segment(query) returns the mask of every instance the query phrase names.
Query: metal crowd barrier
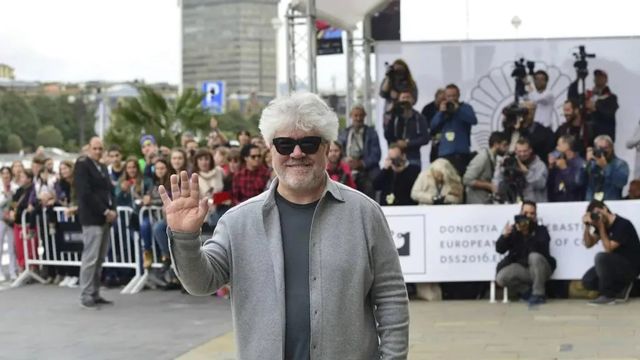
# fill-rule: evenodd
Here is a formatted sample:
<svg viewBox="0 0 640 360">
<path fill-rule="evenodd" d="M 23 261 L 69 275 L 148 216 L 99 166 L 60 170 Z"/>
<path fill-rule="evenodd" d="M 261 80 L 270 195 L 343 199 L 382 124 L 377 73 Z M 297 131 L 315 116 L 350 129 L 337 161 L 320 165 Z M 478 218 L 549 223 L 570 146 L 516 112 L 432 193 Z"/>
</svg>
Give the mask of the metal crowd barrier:
<svg viewBox="0 0 640 360">
<path fill-rule="evenodd" d="M 82 240 L 81 228 L 74 217 L 68 217 L 65 213 L 66 207 L 54 207 L 55 219 L 48 219 L 47 209 L 43 209 L 41 213 L 36 214 L 36 229 L 37 239 L 36 243 L 28 241 L 28 231 L 26 219 L 27 211 L 22 214 L 22 226 L 25 263 L 25 271 L 12 283 L 11 287 L 17 287 L 23 285 L 31 278 L 41 283 L 47 283 L 33 268 L 38 267 L 75 266 L 80 267 L 82 250 L 81 244 Z M 136 286 L 142 278 L 141 265 L 140 241 L 137 232 L 131 231 L 130 219 L 133 212 L 133 208 L 118 206 L 117 210 L 118 216 L 117 221 L 110 229 L 110 249 L 103 264 L 103 268 L 134 269 L 135 275 L 122 290 L 123 294 L 136 294 L 140 289 Z M 62 231 L 62 238 L 56 238 L 57 233 L 56 226 L 59 231 L 62 225 L 69 225 L 76 228 L 68 231 Z M 63 248 L 57 249 L 60 244 Z M 30 252 L 27 247 L 31 246 Z"/>
<path fill-rule="evenodd" d="M 164 215 L 161 206 L 144 206 L 140 208 L 138 215 L 140 227 L 142 227 L 145 217 L 149 217 L 151 236 L 151 248 L 153 260 L 150 268 L 155 269 L 162 268 L 164 265 L 161 260 L 161 255 L 153 235 L 153 228 L 156 222 L 161 219 L 164 219 Z M 140 278 L 134 286 L 134 290 L 137 292 L 142 290 L 146 286 L 154 287 L 163 284 L 160 280 L 156 278 L 150 273 L 149 269 L 143 269 L 143 272 Z"/>
</svg>

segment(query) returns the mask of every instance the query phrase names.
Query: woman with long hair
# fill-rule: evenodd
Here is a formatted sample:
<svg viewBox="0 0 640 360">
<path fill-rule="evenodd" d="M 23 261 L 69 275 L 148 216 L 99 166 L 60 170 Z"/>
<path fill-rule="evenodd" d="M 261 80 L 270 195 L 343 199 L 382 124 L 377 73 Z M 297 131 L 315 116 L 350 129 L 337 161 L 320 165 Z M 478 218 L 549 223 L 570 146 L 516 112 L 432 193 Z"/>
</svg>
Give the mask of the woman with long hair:
<svg viewBox="0 0 640 360">
<path fill-rule="evenodd" d="M 14 245 L 14 237 L 13 230 L 14 220 L 11 216 L 11 212 L 12 198 L 19 186 L 13 182 L 13 177 L 11 169 L 8 167 L 2 167 L 0 171 L 2 183 L 1 182 L 0 197 L 0 211 L 2 211 L 2 218 L 0 221 L 0 272 L 3 267 L 2 261 L 4 245 L 5 241 L 7 245 L 9 261 L 8 273 L 4 274 L 5 279 L 10 280 L 15 280 L 17 276 L 17 266 Z"/>
<path fill-rule="evenodd" d="M 384 124 L 387 124 L 393 117 L 400 93 L 405 92 L 409 92 L 413 95 L 414 103 L 418 101 L 418 90 L 417 85 L 406 62 L 401 59 L 397 59 L 388 67 L 380 89 L 380 96 L 385 99 L 384 116 Z"/>
<path fill-rule="evenodd" d="M 176 174 L 180 174 L 181 171 L 187 171 L 190 175 L 189 171 L 190 171 L 188 164 L 186 151 L 181 148 L 174 148 L 170 154 L 170 160 L 171 166 Z"/>
<path fill-rule="evenodd" d="M 154 164 L 154 170 L 152 182 L 148 184 L 142 199 L 142 205 L 146 207 L 153 206 L 162 206 L 162 201 L 158 189 L 161 184 L 170 192 L 171 187 L 170 182 L 170 177 L 174 172 L 168 160 L 161 158 L 157 158 Z M 152 249 L 152 220 L 150 216 L 144 216 L 140 225 L 140 232 L 143 242 L 143 264 L 146 269 L 150 268 L 153 262 Z M 163 258 L 169 256 L 168 249 L 161 249 Z M 159 219 L 153 219 L 153 223 Z"/>
</svg>

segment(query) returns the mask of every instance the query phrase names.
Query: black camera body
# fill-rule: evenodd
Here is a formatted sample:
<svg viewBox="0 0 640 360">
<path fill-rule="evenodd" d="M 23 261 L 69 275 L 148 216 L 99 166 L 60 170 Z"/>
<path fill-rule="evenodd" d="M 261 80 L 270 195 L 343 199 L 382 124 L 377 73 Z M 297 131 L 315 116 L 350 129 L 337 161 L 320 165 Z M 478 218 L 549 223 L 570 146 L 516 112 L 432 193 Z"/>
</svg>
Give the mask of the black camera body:
<svg viewBox="0 0 640 360">
<path fill-rule="evenodd" d="M 505 179 L 510 179 L 514 178 L 520 174 L 521 174 L 516 156 L 512 153 L 508 153 L 504 158 L 502 163 L 503 171 L 503 175 Z"/>
<path fill-rule="evenodd" d="M 591 212 L 590 214 L 590 218 L 592 222 L 596 222 L 600 221 L 601 218 L 600 213 L 596 212 Z"/>
<path fill-rule="evenodd" d="M 526 215 L 518 214 L 514 216 L 514 222 L 517 224 L 525 223 L 529 223 L 530 221 L 530 220 Z"/>
<path fill-rule="evenodd" d="M 438 196 L 434 196 L 432 199 L 433 205 L 440 205 L 444 204 L 445 198 L 445 196 L 439 195 Z"/>
<path fill-rule="evenodd" d="M 514 129 L 519 117 L 524 117 L 528 115 L 528 109 L 520 106 L 516 103 L 512 103 L 502 109 L 502 113 L 504 117 L 503 123 L 503 127 L 506 131 L 507 129 L 512 130 Z"/>
<path fill-rule="evenodd" d="M 392 161 L 391 162 L 394 167 L 402 167 L 404 165 L 405 161 L 404 159 L 400 158 L 394 158 L 390 160 Z"/>
<path fill-rule="evenodd" d="M 600 148 L 595 148 L 593 151 L 593 153 L 594 157 L 599 158 L 600 158 L 607 155 L 604 149 Z"/>
<path fill-rule="evenodd" d="M 579 53 L 572 53 L 576 59 L 574 63 L 574 67 L 576 71 L 578 78 L 584 80 L 588 75 L 588 65 L 587 58 L 595 58 L 596 54 L 592 53 L 592 54 L 587 53 L 584 45 L 579 45 Z"/>
</svg>

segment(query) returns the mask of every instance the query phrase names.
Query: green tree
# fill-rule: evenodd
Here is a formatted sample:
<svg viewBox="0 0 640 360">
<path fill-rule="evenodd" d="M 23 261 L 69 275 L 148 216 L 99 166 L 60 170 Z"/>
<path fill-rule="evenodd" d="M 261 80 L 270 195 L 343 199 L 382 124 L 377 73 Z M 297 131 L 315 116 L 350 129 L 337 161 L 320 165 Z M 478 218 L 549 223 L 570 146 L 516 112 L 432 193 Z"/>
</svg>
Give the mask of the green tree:
<svg viewBox="0 0 640 360">
<path fill-rule="evenodd" d="M 22 140 L 18 135 L 14 134 L 9 134 L 7 138 L 7 144 L 6 148 L 7 152 L 12 153 L 18 153 L 23 148 L 23 144 Z"/>
<path fill-rule="evenodd" d="M 28 102 L 18 95 L 12 92 L 7 92 L 0 95 L 0 144 L 2 144 L 2 150 L 6 151 L 8 136 L 12 133 L 18 135 L 24 142 L 25 146 L 35 147 L 35 136 L 40 124 L 36 114 Z"/>
<path fill-rule="evenodd" d="M 107 143 L 115 143 L 120 145 L 127 154 L 140 154 L 139 138 L 141 134 L 151 134 L 155 136 L 159 144 L 171 147 L 179 143 L 179 139 L 182 133 L 187 130 L 195 131 L 204 130 L 208 127 L 210 114 L 201 107 L 201 102 L 205 95 L 193 89 L 187 89 L 174 101 L 167 101 L 161 94 L 146 86 L 138 86 L 139 96 L 136 98 L 129 98 L 123 99 L 117 108 L 113 110 L 111 115 L 112 123 L 105 137 Z"/>
<path fill-rule="evenodd" d="M 51 125 L 47 125 L 39 129 L 36 135 L 36 144 L 46 147 L 52 147 L 61 148 L 64 144 L 64 139 L 62 134 L 60 130 Z"/>
</svg>

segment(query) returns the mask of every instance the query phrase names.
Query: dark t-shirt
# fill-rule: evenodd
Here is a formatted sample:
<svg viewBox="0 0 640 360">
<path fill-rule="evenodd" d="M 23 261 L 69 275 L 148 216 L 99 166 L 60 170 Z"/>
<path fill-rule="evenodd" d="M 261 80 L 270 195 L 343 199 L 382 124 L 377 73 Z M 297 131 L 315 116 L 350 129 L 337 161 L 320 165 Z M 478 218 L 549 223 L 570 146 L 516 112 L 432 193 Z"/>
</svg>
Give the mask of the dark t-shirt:
<svg viewBox="0 0 640 360">
<path fill-rule="evenodd" d="M 276 192 L 276 203 L 279 211 L 283 246 L 285 282 L 285 305 L 286 309 L 285 330 L 285 360 L 310 359 L 310 303 L 309 280 L 309 243 L 312 220 L 317 202 L 302 205 L 289 202 Z"/>
<path fill-rule="evenodd" d="M 636 231 L 632 223 L 628 220 L 618 215 L 617 214 L 614 222 L 608 230 L 609 238 L 614 241 L 620 244 L 613 252 L 626 258 L 631 264 L 637 272 L 640 271 L 640 240 Z"/>
</svg>

